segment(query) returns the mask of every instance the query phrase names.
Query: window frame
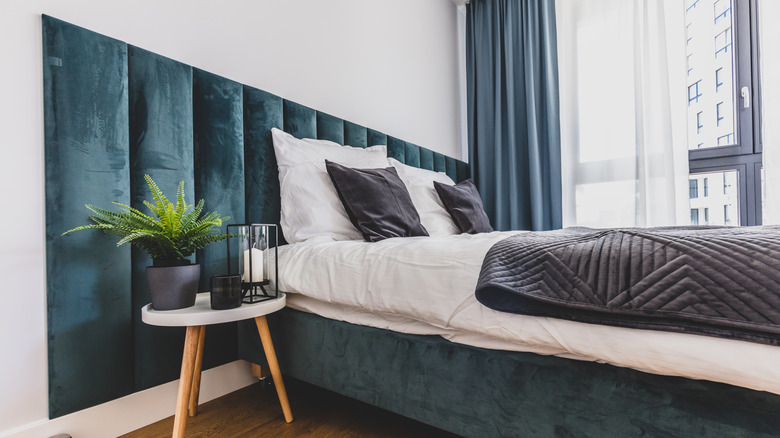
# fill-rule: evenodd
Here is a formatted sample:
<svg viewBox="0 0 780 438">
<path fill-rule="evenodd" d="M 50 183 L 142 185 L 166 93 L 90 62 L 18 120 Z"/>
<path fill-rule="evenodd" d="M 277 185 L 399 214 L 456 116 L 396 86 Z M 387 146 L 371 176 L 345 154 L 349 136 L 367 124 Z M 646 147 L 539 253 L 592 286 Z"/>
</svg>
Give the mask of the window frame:
<svg viewBox="0 0 780 438">
<path fill-rule="evenodd" d="M 715 55 L 716 59 L 722 51 L 726 55 L 728 55 L 729 51 L 728 49 L 732 46 L 734 38 L 733 35 L 733 28 L 730 27 L 722 32 L 715 36 L 715 44 L 716 50 Z M 718 38 L 720 35 L 724 35 L 724 43 L 722 47 L 719 47 Z"/>
<path fill-rule="evenodd" d="M 729 7 L 724 9 L 722 13 L 718 14 L 717 15 L 717 10 L 713 10 L 714 16 L 714 23 L 717 24 L 719 19 L 724 18 L 730 13 L 731 9 L 731 7 Z M 714 8 L 717 8 L 718 2 L 721 0 L 716 0 L 713 5 Z"/>
<path fill-rule="evenodd" d="M 696 179 L 689 179 L 689 199 L 698 199 L 698 192 L 699 194 L 698 187 L 698 180 Z"/>
<path fill-rule="evenodd" d="M 703 95 L 702 94 L 699 86 L 701 82 L 701 80 L 699 80 L 689 86 L 688 87 L 688 106 L 690 106 L 692 101 L 694 101 L 698 103 L 699 98 Z M 695 96 L 691 97 L 691 88 L 695 88 L 696 92 Z"/>
<path fill-rule="evenodd" d="M 688 150 L 689 173 L 693 174 L 738 169 L 738 183 L 739 225 L 761 225 L 761 198 L 760 167 L 762 162 L 760 77 L 759 62 L 757 0 L 734 0 L 731 10 L 734 22 L 731 31 L 731 42 L 734 52 L 735 67 L 733 80 L 736 85 L 736 120 L 737 129 L 734 135 L 734 144 Z M 744 108 L 744 100 L 741 96 L 741 90 L 745 86 L 750 90 L 750 108 Z"/>
</svg>

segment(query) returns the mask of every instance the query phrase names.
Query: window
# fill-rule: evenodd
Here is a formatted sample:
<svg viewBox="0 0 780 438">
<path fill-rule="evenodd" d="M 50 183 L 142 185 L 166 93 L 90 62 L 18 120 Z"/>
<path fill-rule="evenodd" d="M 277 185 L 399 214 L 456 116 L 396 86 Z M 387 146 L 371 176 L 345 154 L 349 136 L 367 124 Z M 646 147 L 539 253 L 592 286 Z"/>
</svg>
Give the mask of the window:
<svg viewBox="0 0 780 438">
<path fill-rule="evenodd" d="M 687 4 L 686 13 L 690 11 L 696 7 L 699 0 L 687 0 L 686 3 Z"/>
<path fill-rule="evenodd" d="M 698 102 L 700 97 L 702 96 L 702 95 L 699 90 L 699 85 L 701 81 L 698 81 L 688 87 L 688 91 L 689 107 L 692 101 L 693 102 Z"/>
<path fill-rule="evenodd" d="M 698 209 L 691 209 L 691 225 L 699 225 L 699 213 Z"/>
<path fill-rule="evenodd" d="M 730 4 L 729 0 L 716 0 L 714 4 L 714 23 L 718 24 L 720 20 L 726 21 L 727 17 L 731 10 Z"/>
<path fill-rule="evenodd" d="M 704 197 L 708 197 L 709 196 L 708 185 L 708 179 L 710 179 L 706 177 L 704 178 L 703 179 L 703 195 Z"/>
<path fill-rule="evenodd" d="M 693 199 L 698 198 L 698 180 L 696 179 L 693 179 L 689 180 L 689 195 L 690 199 Z"/>
<path fill-rule="evenodd" d="M 709 225 L 709 208 L 704 208 L 704 221 L 705 225 Z"/>
<path fill-rule="evenodd" d="M 692 55 L 688 55 L 686 60 L 687 70 L 687 75 L 690 76 L 693 69 L 692 70 L 691 63 L 691 59 Z"/>
<path fill-rule="evenodd" d="M 702 118 L 702 114 L 704 114 L 700 111 L 701 112 L 698 112 L 696 117 L 697 121 L 697 135 L 699 132 L 700 134 L 703 127 Z"/>
<path fill-rule="evenodd" d="M 687 78 L 688 92 L 688 134 L 690 179 L 703 187 L 702 197 L 691 198 L 691 210 L 709 209 L 709 213 L 700 210 L 702 223 L 732 225 L 760 225 L 763 199 L 760 176 L 762 155 L 761 133 L 761 97 L 759 91 L 759 64 L 757 0 L 698 0 L 698 12 L 685 12 L 685 21 L 690 30 L 686 40 L 692 37 L 692 41 L 686 48 L 686 56 L 692 56 L 688 64 L 697 66 Z M 701 123 L 698 113 L 715 114 L 715 123 Z M 705 184 L 704 174 L 717 185 L 723 180 L 723 194 L 718 187 L 709 192 L 709 180 Z M 741 98 L 744 92 L 750 99 Z"/>
<path fill-rule="evenodd" d="M 686 45 L 690 45 L 692 40 L 691 33 L 691 25 L 689 24 L 687 25 L 686 26 Z"/>
<path fill-rule="evenodd" d="M 728 53 L 728 50 L 731 46 L 731 29 L 729 28 L 715 36 L 715 46 L 716 50 L 715 57 L 717 58 L 719 55 Z"/>
</svg>

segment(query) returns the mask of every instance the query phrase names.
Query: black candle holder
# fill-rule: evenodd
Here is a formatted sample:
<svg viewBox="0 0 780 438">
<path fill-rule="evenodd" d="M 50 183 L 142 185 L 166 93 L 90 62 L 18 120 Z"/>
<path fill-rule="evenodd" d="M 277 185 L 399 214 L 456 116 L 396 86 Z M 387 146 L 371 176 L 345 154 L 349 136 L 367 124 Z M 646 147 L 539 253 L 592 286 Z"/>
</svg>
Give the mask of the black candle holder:
<svg viewBox="0 0 780 438">
<path fill-rule="evenodd" d="M 278 292 L 277 282 L 278 272 L 277 258 L 278 254 L 278 230 L 275 224 L 229 224 L 227 228 L 227 251 L 228 273 L 240 276 L 242 293 L 244 303 L 254 303 L 277 298 Z"/>
</svg>

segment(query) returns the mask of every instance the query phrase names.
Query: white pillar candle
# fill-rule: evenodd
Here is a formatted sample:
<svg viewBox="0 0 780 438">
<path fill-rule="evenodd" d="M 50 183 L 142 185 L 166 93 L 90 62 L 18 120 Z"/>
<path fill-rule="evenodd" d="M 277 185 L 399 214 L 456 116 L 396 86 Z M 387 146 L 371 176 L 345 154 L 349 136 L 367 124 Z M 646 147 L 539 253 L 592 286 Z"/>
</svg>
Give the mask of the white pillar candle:
<svg viewBox="0 0 780 438">
<path fill-rule="evenodd" d="M 252 248 L 251 259 L 251 268 L 252 282 L 263 282 L 263 253 L 260 249 Z M 250 268 L 250 250 L 246 250 L 244 253 L 244 271 L 242 281 L 245 282 L 249 282 Z"/>
</svg>

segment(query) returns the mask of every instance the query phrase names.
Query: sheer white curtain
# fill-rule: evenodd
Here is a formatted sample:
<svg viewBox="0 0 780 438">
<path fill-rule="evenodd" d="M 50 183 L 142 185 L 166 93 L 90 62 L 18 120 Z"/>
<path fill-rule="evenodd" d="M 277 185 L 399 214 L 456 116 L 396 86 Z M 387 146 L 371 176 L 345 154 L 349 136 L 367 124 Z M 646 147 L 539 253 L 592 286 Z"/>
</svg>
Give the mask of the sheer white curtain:
<svg viewBox="0 0 780 438">
<path fill-rule="evenodd" d="M 686 137 L 685 33 L 684 2 L 679 0 L 556 0 L 559 63 L 563 189 L 563 224 L 602 227 L 675 225 L 690 223 Z"/>
<path fill-rule="evenodd" d="M 766 201 L 763 206 L 763 224 L 780 224 L 780 83 L 777 79 L 780 75 L 780 28 L 776 21 L 780 14 L 780 2 L 775 0 L 759 2 L 759 23 L 761 59 L 762 126 L 764 182 L 763 191 Z"/>
</svg>

